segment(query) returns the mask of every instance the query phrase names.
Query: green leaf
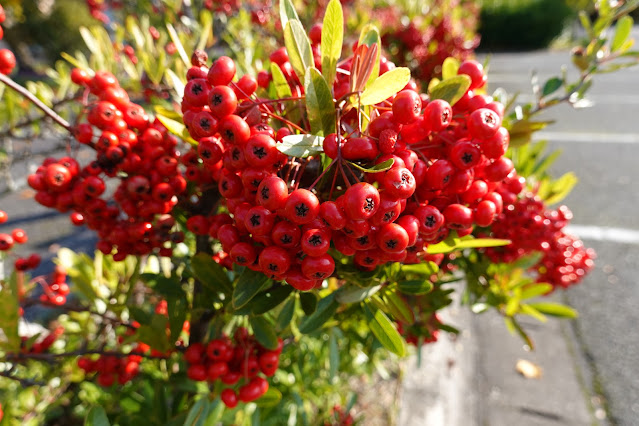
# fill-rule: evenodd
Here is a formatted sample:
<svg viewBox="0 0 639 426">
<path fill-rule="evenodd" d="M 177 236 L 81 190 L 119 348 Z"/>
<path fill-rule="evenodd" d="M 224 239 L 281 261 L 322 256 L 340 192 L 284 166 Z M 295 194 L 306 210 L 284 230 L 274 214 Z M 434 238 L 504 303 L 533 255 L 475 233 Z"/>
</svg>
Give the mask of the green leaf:
<svg viewBox="0 0 639 426">
<path fill-rule="evenodd" d="M 571 192 L 574 187 L 578 183 L 578 179 L 574 173 L 568 172 L 552 183 L 549 189 L 549 192 L 542 197 L 540 196 L 548 205 L 552 205 L 561 201 Z"/>
<path fill-rule="evenodd" d="M 205 426 L 208 416 L 210 412 L 210 404 L 208 398 L 202 397 L 192 406 L 184 423 L 184 426 Z"/>
<path fill-rule="evenodd" d="M 329 376 L 331 380 L 335 378 L 339 370 L 340 358 L 339 349 L 337 341 L 335 329 L 333 328 L 329 336 Z"/>
<path fill-rule="evenodd" d="M 249 318 L 249 322 L 253 330 L 255 336 L 258 342 L 263 346 L 268 349 L 272 350 L 276 349 L 278 345 L 278 341 L 273 324 L 269 321 L 263 316 L 252 316 Z"/>
<path fill-rule="evenodd" d="M 232 304 L 234 309 L 240 309 L 253 299 L 259 292 L 263 290 L 266 285 L 270 285 L 271 280 L 263 274 L 246 268 L 240 276 L 233 291 Z"/>
<path fill-rule="evenodd" d="M 384 294 L 387 301 L 386 305 L 395 319 L 407 324 L 411 324 L 414 323 L 415 319 L 414 313 L 409 304 L 399 295 L 394 291 L 388 291 Z"/>
<path fill-rule="evenodd" d="M 290 20 L 286 25 L 284 31 L 284 39 L 287 52 L 289 57 L 289 61 L 293 69 L 301 81 L 303 81 L 307 68 L 314 66 L 313 55 L 310 42 L 306 33 L 300 22 L 296 20 Z"/>
<path fill-rule="evenodd" d="M 273 387 L 269 387 L 266 393 L 258 399 L 253 402 L 259 407 L 273 407 L 279 404 L 282 398 L 282 394 L 277 388 Z"/>
<path fill-rule="evenodd" d="M 322 143 L 324 138 L 320 136 L 308 135 L 303 135 L 290 135 L 283 138 L 281 143 L 278 143 L 276 146 L 279 151 L 289 156 L 294 157 L 303 158 L 323 152 Z"/>
<path fill-rule="evenodd" d="M 196 50 L 204 50 L 207 44 L 207 42 L 212 35 L 213 25 L 213 16 L 211 12 L 207 10 L 202 10 L 200 14 L 200 22 L 202 25 L 202 29 L 201 33 L 200 38 L 196 47 Z"/>
<path fill-rule="evenodd" d="M 398 283 L 398 288 L 402 293 L 416 295 L 426 294 L 433 290 L 434 287 L 431 281 L 427 280 L 408 280 L 406 281 L 402 281 Z"/>
<path fill-rule="evenodd" d="M 203 252 L 195 254 L 191 260 L 191 269 L 194 275 L 205 287 L 214 292 L 222 292 L 226 294 L 231 294 L 232 290 L 232 284 L 228 276 L 223 267 L 219 265 L 216 261 L 212 259 L 211 255 Z"/>
<path fill-rule="evenodd" d="M 181 297 L 175 298 L 171 298 L 167 300 L 167 307 L 169 320 L 170 332 L 172 342 L 177 341 L 183 328 L 186 319 L 188 308 L 188 304 L 185 294 Z"/>
<path fill-rule="evenodd" d="M 348 165 L 349 164 L 362 171 L 366 173 L 378 173 L 383 172 L 388 170 L 392 167 L 394 163 L 394 159 L 392 158 L 368 168 L 361 166 L 356 163 L 348 161 Z"/>
<path fill-rule="evenodd" d="M 190 67 L 190 62 L 189 58 L 179 37 L 177 32 L 170 22 L 166 24 L 169 35 L 177 50 L 179 55 L 183 62 L 186 67 Z"/>
<path fill-rule="evenodd" d="M 299 331 L 304 334 L 308 334 L 318 329 L 330 318 L 334 315 L 339 305 L 335 299 L 335 293 L 331 293 L 319 301 L 317 308 L 310 316 L 306 316 L 302 321 L 299 327 Z"/>
<path fill-rule="evenodd" d="M 561 88 L 564 83 L 563 79 L 557 77 L 553 77 L 553 78 L 548 79 L 545 83 L 541 93 L 542 97 L 545 97 L 553 93 L 559 89 L 560 88 Z"/>
<path fill-rule="evenodd" d="M 305 315 L 309 316 L 314 313 L 317 308 L 318 304 L 318 298 L 316 294 L 311 292 L 299 293 L 300 302 L 303 312 L 304 310 Z"/>
<path fill-rule="evenodd" d="M 161 352 L 166 352 L 174 346 L 169 342 L 166 331 L 169 320 L 165 315 L 153 314 L 149 325 L 141 325 L 136 332 L 138 340 Z"/>
<path fill-rule="evenodd" d="M 576 310 L 568 306 L 559 303 L 547 302 L 541 302 L 537 303 L 532 303 L 528 305 L 544 314 L 557 317 L 566 318 L 577 318 L 578 314 Z"/>
<path fill-rule="evenodd" d="M 282 71 L 278 65 L 274 63 L 271 63 L 270 67 L 273 80 L 273 84 L 277 95 L 280 98 L 285 98 L 292 97 L 291 89 Z"/>
<path fill-rule="evenodd" d="M 408 83 L 411 77 L 409 69 L 404 67 L 398 67 L 383 74 L 374 80 L 362 93 L 359 100 L 362 105 L 374 105 L 384 101 L 385 100 L 401 91 Z"/>
<path fill-rule="evenodd" d="M 280 6 L 279 8 L 281 24 L 282 28 L 285 28 L 287 23 L 291 20 L 295 20 L 299 21 L 299 17 L 293 4 L 290 0 L 280 0 Z"/>
<path fill-rule="evenodd" d="M 335 132 L 335 124 L 336 118 L 335 111 L 335 107 L 331 91 L 326 81 L 319 71 L 316 68 L 312 67 L 307 70 L 305 78 L 305 91 L 306 107 L 312 133 L 316 135 L 326 136 Z"/>
<path fill-rule="evenodd" d="M 524 304 L 520 304 L 520 312 L 523 314 L 531 316 L 541 322 L 546 322 L 547 318 L 543 314 L 533 307 L 529 305 Z"/>
<path fill-rule="evenodd" d="M 442 78 L 445 80 L 457 76 L 457 73 L 460 66 L 459 60 L 453 57 L 447 57 L 444 61 L 442 65 Z"/>
<path fill-rule="evenodd" d="M 251 311 L 254 315 L 261 315 L 280 305 L 290 294 L 293 289 L 290 285 L 277 285 L 263 292 L 256 296 L 250 303 Z"/>
<path fill-rule="evenodd" d="M 170 69 L 166 69 L 165 76 L 170 86 L 174 89 L 175 95 L 180 99 L 183 95 L 185 87 L 185 83 L 183 81 L 174 71 Z"/>
<path fill-rule="evenodd" d="M 371 287 L 362 288 L 354 285 L 352 286 L 345 286 L 340 288 L 337 292 L 336 299 L 339 303 L 344 304 L 357 303 L 361 302 L 365 300 L 380 290 L 383 286 L 379 285 Z"/>
<path fill-rule="evenodd" d="M 191 138 L 190 139 L 189 133 L 185 126 L 182 122 L 174 120 L 164 116 L 157 114 L 156 117 L 167 129 L 171 133 L 183 139 L 188 140 L 192 143 L 198 143 Z"/>
<path fill-rule="evenodd" d="M 342 52 L 344 27 L 343 10 L 339 0 L 331 0 L 327 7 L 322 26 L 321 45 L 321 57 L 322 73 L 330 88 L 332 87 L 336 74 L 336 67 Z"/>
<path fill-rule="evenodd" d="M 369 320 L 369 327 L 377 339 L 385 348 L 401 357 L 405 356 L 406 352 L 406 345 L 404 340 L 388 317 L 380 310 L 376 310 L 372 319 Z"/>
<path fill-rule="evenodd" d="M 533 283 L 535 284 L 530 284 L 526 286 L 524 290 L 522 290 L 520 297 L 523 300 L 532 298 L 548 294 L 553 290 L 553 285 L 546 283 Z"/>
<path fill-rule="evenodd" d="M 277 330 L 282 331 L 286 329 L 289 325 L 292 319 L 295 312 L 296 298 L 292 296 L 286 303 L 281 310 L 277 318 L 276 322 L 276 326 Z"/>
<path fill-rule="evenodd" d="M 89 411 L 86 416 L 84 424 L 86 426 L 110 426 L 110 423 L 106 414 L 105 410 L 100 406 L 93 406 Z"/>
<path fill-rule="evenodd" d="M 456 243 L 454 247 L 455 249 L 474 248 L 495 247 L 508 245 L 511 244 L 511 240 L 504 239 L 490 238 L 475 238 L 471 239 L 465 240 Z"/>
<path fill-rule="evenodd" d="M 415 274 L 426 277 L 429 277 L 439 271 L 439 268 L 437 264 L 431 261 L 421 262 L 423 263 L 413 264 L 401 264 L 401 271 L 405 274 Z"/>
<path fill-rule="evenodd" d="M 623 46 L 630 35 L 633 25 L 633 18 L 627 15 L 622 17 L 617 21 L 615 34 L 611 44 L 611 51 L 614 52 L 618 50 Z"/>
<path fill-rule="evenodd" d="M 471 81 L 470 77 L 462 74 L 442 81 L 429 90 L 430 100 L 441 99 L 447 101 L 452 106 L 461 99 L 470 87 Z"/>
<path fill-rule="evenodd" d="M 0 328 L 4 335 L 4 339 L 0 341 L 5 352 L 15 353 L 19 352 L 20 348 L 21 339 L 19 335 L 19 299 L 17 281 L 17 275 L 14 271 L 8 280 L 0 281 Z"/>
<path fill-rule="evenodd" d="M 358 45 L 364 45 L 371 46 L 375 44 L 377 45 L 377 52 L 376 57 L 372 71 L 364 87 L 368 87 L 376 80 L 379 75 L 381 54 L 381 37 L 378 29 L 372 24 L 367 24 L 362 28 L 358 42 Z"/>
<path fill-rule="evenodd" d="M 512 317 L 504 317 L 505 324 L 511 334 L 518 334 L 530 348 L 530 350 L 534 350 L 535 346 L 533 341 L 523 329 L 519 323 Z"/>
</svg>

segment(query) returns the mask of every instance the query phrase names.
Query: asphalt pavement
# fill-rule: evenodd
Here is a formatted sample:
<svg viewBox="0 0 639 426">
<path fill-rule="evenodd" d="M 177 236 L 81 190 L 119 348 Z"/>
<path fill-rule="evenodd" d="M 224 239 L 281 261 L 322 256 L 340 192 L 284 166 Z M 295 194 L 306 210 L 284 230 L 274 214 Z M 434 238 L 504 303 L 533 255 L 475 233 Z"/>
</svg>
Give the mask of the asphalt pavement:
<svg viewBox="0 0 639 426">
<path fill-rule="evenodd" d="M 587 109 L 574 109 L 566 105 L 549 109 L 541 118 L 558 120 L 538 135 L 538 139 L 548 139 L 550 149 L 562 149 L 563 153 L 549 170 L 556 176 L 573 170 L 581 182 L 563 202 L 575 213 L 570 230 L 598 252 L 595 268 L 582 283 L 553 296 L 579 310 L 579 318 L 573 321 L 553 320 L 543 324 L 530 320 L 523 324 L 538 346 L 533 353 L 515 336 L 509 336 L 497 315 L 472 316 L 456 306 L 447 313 L 449 321 L 466 331 L 456 339 L 447 338 L 440 344 L 422 348 L 422 366 L 418 369 L 413 358 L 410 374 L 404 384 L 400 416 L 400 425 L 523 425 L 608 425 L 639 426 L 639 272 L 639 198 L 637 194 L 639 147 L 639 66 L 610 74 L 596 76 L 589 97 L 595 104 Z M 545 78 L 560 75 L 562 64 L 571 65 L 568 51 L 537 51 L 525 53 L 502 53 L 490 55 L 489 92 L 501 86 L 510 93 L 520 92 L 523 100 L 531 99 L 531 70 L 536 70 L 542 83 Z M 527 379 L 517 373 L 515 367 L 519 360 L 529 361 L 541 368 L 541 378 Z M 632 33 L 637 40 L 639 30 L 636 26 Z"/>
</svg>

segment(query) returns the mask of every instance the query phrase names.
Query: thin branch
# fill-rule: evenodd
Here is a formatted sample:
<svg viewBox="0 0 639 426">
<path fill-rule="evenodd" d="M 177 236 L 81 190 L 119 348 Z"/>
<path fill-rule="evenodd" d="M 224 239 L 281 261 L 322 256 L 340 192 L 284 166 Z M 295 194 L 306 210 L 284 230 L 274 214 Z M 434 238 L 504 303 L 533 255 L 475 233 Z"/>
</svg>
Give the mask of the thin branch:
<svg viewBox="0 0 639 426">
<path fill-rule="evenodd" d="M 67 131 L 72 132 L 71 125 L 67 121 L 46 105 L 25 88 L 6 75 L 0 73 L 0 81 L 29 100 L 55 122 L 66 129 Z"/>
</svg>

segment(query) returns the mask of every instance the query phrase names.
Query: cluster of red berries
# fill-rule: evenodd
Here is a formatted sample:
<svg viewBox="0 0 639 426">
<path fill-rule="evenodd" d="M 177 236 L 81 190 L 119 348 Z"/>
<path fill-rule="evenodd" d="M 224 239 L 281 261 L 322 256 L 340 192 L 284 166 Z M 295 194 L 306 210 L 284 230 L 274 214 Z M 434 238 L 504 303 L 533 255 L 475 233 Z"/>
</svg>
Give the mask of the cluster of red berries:
<svg viewBox="0 0 639 426">
<path fill-rule="evenodd" d="M 8 75 L 12 72 L 16 65 L 16 60 L 15 56 L 11 50 L 4 48 L 0 50 L 0 74 Z M 6 18 L 5 9 L 0 4 L 0 24 L 4 22 Z M 2 40 L 4 33 L 2 28 L 0 25 L 0 40 Z"/>
<path fill-rule="evenodd" d="M 142 360 L 140 355 L 133 354 L 123 357 L 102 354 L 95 360 L 89 357 L 82 357 L 78 359 L 77 364 L 86 374 L 97 373 L 97 383 L 104 387 L 109 387 L 116 383 L 123 385 L 137 376 L 139 372 L 139 365 Z"/>
<path fill-rule="evenodd" d="M 564 288 L 577 283 L 593 268 L 594 264 L 595 253 L 593 249 L 585 248 L 582 241 L 563 232 L 563 228 L 567 225 L 572 218 L 572 214 L 566 206 L 561 206 L 555 210 L 548 209 L 540 198 L 528 193 L 506 208 L 491 228 L 491 235 L 497 238 L 504 238 L 509 239 L 513 242 L 508 246 L 484 249 L 486 254 L 493 262 L 512 262 L 528 254 L 535 252 L 543 252 L 543 257 L 534 268 L 538 274 L 537 281 L 547 283 Z"/>
<path fill-rule="evenodd" d="M 46 336 L 36 341 L 29 347 L 26 346 L 26 344 L 29 339 L 25 336 L 21 337 L 22 344 L 21 351 L 23 353 L 34 354 L 38 354 L 46 352 L 65 331 L 63 327 L 58 326 Z"/>
<path fill-rule="evenodd" d="M 123 4 L 122 0 L 86 0 L 86 4 L 92 17 L 96 19 L 105 24 L 109 24 L 110 19 L 107 13 L 109 8 L 116 9 L 122 8 Z"/>
<path fill-rule="evenodd" d="M 329 421 L 325 421 L 324 426 L 350 426 L 354 424 L 354 419 L 351 413 L 344 408 L 339 405 L 334 405 L 332 409 L 332 415 Z"/>
<path fill-rule="evenodd" d="M 473 224 L 488 227 L 503 208 L 502 197 L 494 189 L 513 172 L 513 163 L 504 156 L 509 140 L 508 131 L 501 126 L 504 107 L 487 96 L 473 94 L 472 90 L 482 87 L 487 81 L 481 65 L 475 61 L 464 61 L 458 73 L 468 75 L 471 81 L 470 89 L 453 108 L 444 100 L 430 100 L 418 93 L 414 81 L 392 99 L 381 104 L 366 131 L 327 136 L 323 141 L 323 152 L 335 162 L 333 185 L 329 188 L 300 187 L 304 182 L 319 181 L 319 159 L 302 161 L 282 154 L 277 148 L 278 142 L 294 132 L 292 127 L 271 128 L 279 105 L 252 97 L 258 86 L 265 88 L 270 84 L 270 75 L 262 71 L 256 80 L 247 75 L 234 82 L 236 66 L 229 57 L 220 57 L 207 69 L 205 54 L 195 54 L 182 102 L 185 123 L 192 137 L 199 142 L 197 153 L 202 164 L 218 185 L 230 214 L 200 215 L 190 218 L 187 225 L 192 232 L 217 238 L 230 262 L 261 271 L 273 278 L 283 279 L 299 290 L 309 290 L 319 285 L 335 270 L 335 261 L 328 251 L 332 246 L 344 255 L 352 256 L 356 265 L 367 270 L 388 261 L 420 262 L 428 244 L 445 238 L 451 229 L 464 236 L 472 232 Z M 283 72 L 294 94 L 303 94 L 303 89 L 284 49 L 279 49 L 269 57 Z M 367 167 L 393 159 L 391 169 L 381 173 L 365 173 L 351 169 L 350 161 Z M 339 72 L 334 87 L 335 97 L 344 96 L 350 89 L 348 73 Z M 320 56 L 321 26 L 314 26 L 309 33 L 316 62 Z M 357 115 L 344 116 L 342 121 L 357 129 Z M 382 57 L 381 74 L 393 69 L 394 64 Z M 339 64 L 342 70 L 351 71 L 352 57 Z M 355 56 L 365 54 L 366 46 L 355 47 Z M 357 183 L 353 183 L 343 169 L 348 169 Z M 346 190 L 335 190 L 335 181 Z"/>
<path fill-rule="evenodd" d="M 260 373 L 267 377 L 273 376 L 278 368 L 283 344 L 280 338 L 278 349 L 274 350 L 269 350 L 261 346 L 245 328 L 238 328 L 234 335 L 234 342 L 226 336 L 212 341 L 205 345 L 201 343 L 192 343 L 184 353 L 184 358 L 188 364 L 187 375 L 191 380 L 215 382 L 219 381 L 227 386 L 221 393 L 221 398 L 227 407 L 234 408 L 239 402 L 250 402 L 259 398 L 267 391 L 269 386 L 268 382 Z M 235 389 L 241 380 L 244 384 Z"/>
<path fill-rule="evenodd" d="M 422 317 L 412 324 L 404 324 L 400 322 L 396 323 L 398 331 L 405 338 L 406 342 L 415 346 L 422 344 L 434 343 L 438 340 L 440 320 L 435 312 L 427 312 L 419 315 Z"/>
<path fill-rule="evenodd" d="M 14 228 L 9 235 L 9 233 L 0 233 L 0 252 L 8 252 L 13 248 L 15 244 L 24 244 L 29 240 L 26 232 L 19 228 Z M 14 266 L 17 271 L 26 271 L 30 269 L 35 269 L 40 263 L 41 259 L 39 255 L 35 254 L 32 254 L 28 257 L 24 258 L 20 257 L 15 260 Z M 8 219 L 8 214 L 4 211 L 0 210 L 0 225 L 6 223 Z"/>
<path fill-rule="evenodd" d="M 436 0 L 429 2 L 429 13 L 427 18 L 418 17 L 409 21 L 402 20 L 402 12 L 395 6 L 391 6 L 380 8 L 373 13 L 374 18 L 380 21 L 384 32 L 382 40 L 392 58 L 401 64 L 409 64 L 417 81 L 428 82 L 435 77 L 441 77 L 441 68 L 445 58 L 452 57 L 462 60 L 471 58 L 480 41 L 479 36 L 470 32 L 477 27 L 479 9 L 477 5 L 470 2 L 451 1 Z M 451 18 L 451 10 L 455 10 L 459 13 L 456 19 Z"/>
<path fill-rule="evenodd" d="M 96 160 L 81 168 L 73 158 L 46 159 L 36 172 L 28 177 L 28 184 L 37 191 L 35 198 L 40 204 L 65 212 L 72 210 L 71 221 L 76 225 L 84 224 L 97 231 L 99 237 L 98 248 L 106 254 L 117 248 L 114 258 L 120 261 L 130 254 L 141 255 L 155 251 L 164 256 L 170 255 L 172 251 L 167 242 L 180 242 L 183 238 L 180 233 L 170 233 L 176 221 L 168 214 L 178 202 L 177 196 L 186 190 L 187 182 L 179 170 L 177 140 L 159 121 L 151 122 L 145 111 L 140 105 L 130 102 L 127 92 L 121 88 L 113 75 L 107 72 L 98 72 L 92 77 L 85 71 L 77 68 L 72 71 L 72 81 L 86 87 L 96 98 L 87 107 L 87 121 L 75 127 L 75 137 L 81 143 L 91 146 L 96 152 Z M 113 193 L 107 196 L 105 178 L 119 179 L 119 184 Z"/>
<path fill-rule="evenodd" d="M 51 275 L 51 281 L 41 281 L 43 289 L 43 294 L 40 295 L 40 301 L 46 304 L 52 304 L 58 306 L 65 304 L 67 297 L 70 292 L 70 288 L 66 282 L 67 276 L 67 272 L 62 266 L 57 265 Z"/>
</svg>

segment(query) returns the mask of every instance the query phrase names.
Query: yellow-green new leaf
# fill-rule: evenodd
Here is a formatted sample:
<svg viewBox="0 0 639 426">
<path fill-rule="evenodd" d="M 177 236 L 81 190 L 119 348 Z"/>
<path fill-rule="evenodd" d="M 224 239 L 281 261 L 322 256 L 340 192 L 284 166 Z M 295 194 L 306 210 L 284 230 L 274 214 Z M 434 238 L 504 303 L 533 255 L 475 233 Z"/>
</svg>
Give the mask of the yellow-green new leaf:
<svg viewBox="0 0 639 426">
<path fill-rule="evenodd" d="M 380 310 L 376 310 L 372 318 L 369 322 L 369 326 L 374 335 L 385 348 L 401 357 L 405 356 L 406 352 L 406 343 L 386 314 Z"/>
<path fill-rule="evenodd" d="M 404 67 L 400 67 L 389 71 L 375 79 L 371 85 L 364 90 L 360 97 L 360 101 L 362 105 L 374 105 L 379 103 L 396 94 L 406 86 L 410 80 L 410 70 Z"/>
<path fill-rule="evenodd" d="M 440 83 L 429 89 L 430 99 L 441 99 L 447 101 L 452 106 L 461 99 L 469 88 L 471 83 L 470 77 L 466 75 L 457 75 L 457 76 L 443 80 Z"/>
<path fill-rule="evenodd" d="M 320 72 L 316 68 L 312 67 L 307 70 L 305 81 L 305 91 L 306 107 L 312 133 L 315 135 L 321 135 L 325 136 L 335 132 L 335 124 L 336 118 L 334 101 L 328 84 Z"/>
<path fill-rule="evenodd" d="M 331 0 L 328 4 L 323 22 L 321 41 L 321 56 L 322 72 L 329 86 L 332 86 L 334 80 L 336 75 L 336 68 L 341 54 L 343 42 L 343 28 L 344 24 L 343 15 L 343 11 L 339 0 Z"/>
<path fill-rule="evenodd" d="M 613 40 L 611 44 L 611 51 L 614 52 L 618 50 L 623 46 L 630 35 L 632 29 L 633 23 L 633 18 L 627 15 L 619 19 L 616 25 L 616 31 Z"/>
<path fill-rule="evenodd" d="M 280 17 L 282 28 L 285 28 L 287 23 L 291 20 L 295 20 L 299 21 L 299 17 L 291 0 L 280 0 Z"/>
<path fill-rule="evenodd" d="M 295 20 L 291 20 L 286 23 L 284 33 L 284 37 L 286 49 L 289 57 L 289 62 L 300 79 L 303 80 L 308 67 L 312 67 L 314 63 L 310 41 L 304 29 L 299 21 Z"/>
<path fill-rule="evenodd" d="M 279 98 L 287 98 L 292 96 L 291 89 L 282 71 L 278 65 L 272 62 L 270 67 L 272 76 L 272 80 L 276 93 Z"/>
<path fill-rule="evenodd" d="M 453 57 L 447 57 L 444 61 L 442 65 L 442 78 L 445 80 L 456 76 L 459 68 L 460 64 L 459 60 Z"/>
</svg>

